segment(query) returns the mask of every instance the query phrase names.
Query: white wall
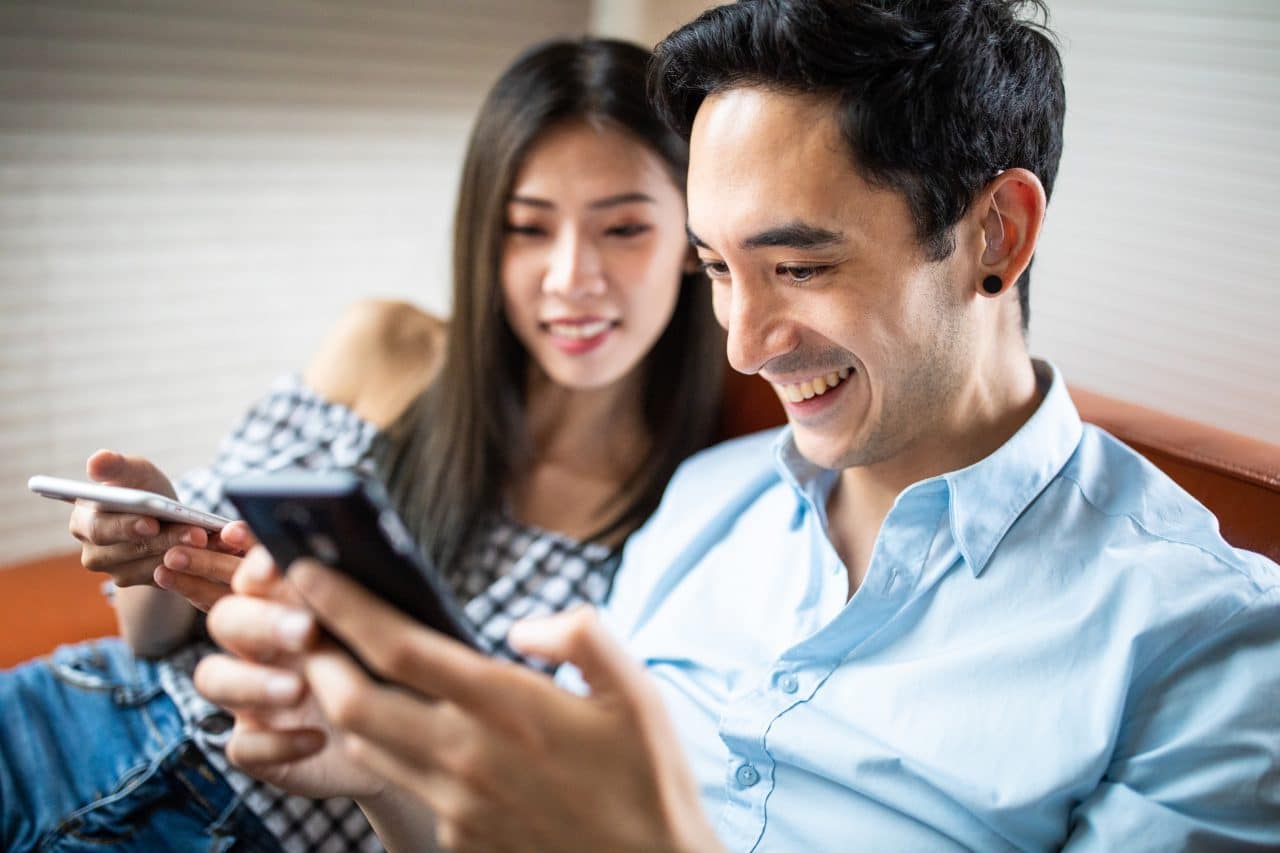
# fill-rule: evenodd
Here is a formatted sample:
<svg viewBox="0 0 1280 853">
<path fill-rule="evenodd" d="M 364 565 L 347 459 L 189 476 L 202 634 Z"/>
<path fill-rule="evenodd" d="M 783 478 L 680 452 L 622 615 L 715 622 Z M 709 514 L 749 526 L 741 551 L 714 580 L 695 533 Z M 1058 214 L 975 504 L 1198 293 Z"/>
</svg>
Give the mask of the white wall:
<svg viewBox="0 0 1280 853">
<path fill-rule="evenodd" d="M 399 295 L 445 311 L 449 277 L 448 229 L 465 135 L 483 93 L 515 53 L 536 39 L 586 30 L 589 0 L 445 0 L 341 2 L 205 0 L 5 0 L 0 5 L 0 564 L 69 547 L 65 507 L 27 495 L 24 480 L 34 472 L 83 477 L 84 458 L 103 445 L 146 454 L 176 473 L 204 461 L 232 421 L 279 373 L 298 368 L 344 305 L 364 295 Z"/>
</svg>

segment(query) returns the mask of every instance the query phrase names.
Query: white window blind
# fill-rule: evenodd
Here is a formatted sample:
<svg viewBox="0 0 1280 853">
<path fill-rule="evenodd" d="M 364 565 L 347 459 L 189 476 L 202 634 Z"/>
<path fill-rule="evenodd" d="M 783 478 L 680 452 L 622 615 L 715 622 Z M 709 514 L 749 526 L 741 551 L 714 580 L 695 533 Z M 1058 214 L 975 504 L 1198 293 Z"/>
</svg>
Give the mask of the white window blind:
<svg viewBox="0 0 1280 853">
<path fill-rule="evenodd" d="M 1280 214 L 1280 4 L 1271 0 L 1051 0 L 1052 24 L 1062 37 L 1068 102 L 1065 152 L 1032 281 L 1031 349 L 1055 360 L 1072 383 L 1280 444 Z"/>
<path fill-rule="evenodd" d="M 588 0 L 435 0 L 360 2 L 149 0 L 0 0 L 0 544 L 0 564 L 71 547 L 65 507 L 27 494 L 25 481 L 33 473 L 83 477 L 84 458 L 101 446 L 146 454 L 175 474 L 209 459 L 220 435 L 276 374 L 298 369 L 346 304 L 370 295 L 407 297 L 440 311 L 448 309 L 450 220 L 466 133 L 483 93 L 516 53 L 539 38 L 583 32 L 589 17 Z"/>
</svg>

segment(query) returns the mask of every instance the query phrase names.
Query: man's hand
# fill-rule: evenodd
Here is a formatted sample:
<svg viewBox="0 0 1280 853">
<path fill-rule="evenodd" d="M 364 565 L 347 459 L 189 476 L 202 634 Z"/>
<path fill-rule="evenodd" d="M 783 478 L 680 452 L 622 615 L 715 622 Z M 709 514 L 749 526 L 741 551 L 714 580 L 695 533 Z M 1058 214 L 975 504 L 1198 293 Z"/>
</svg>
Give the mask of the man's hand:
<svg viewBox="0 0 1280 853">
<path fill-rule="evenodd" d="M 384 794 L 385 782 L 351 761 L 338 744 L 301 678 L 301 652 L 321 642 L 315 621 L 279 573 L 265 548 L 251 549 L 232 579 L 233 594 L 221 598 L 210 611 L 207 626 L 212 637 L 224 648 L 238 656 L 212 655 L 201 661 L 194 674 L 195 685 L 207 699 L 235 714 L 236 724 L 227 748 L 228 759 L 255 777 L 296 794 L 313 797 L 343 796 L 373 798 Z"/>
<path fill-rule="evenodd" d="M 590 697 L 572 696 L 538 672 L 481 655 L 410 620 L 338 573 L 306 560 L 290 568 L 290 580 L 325 625 L 393 686 L 379 685 L 338 647 L 319 648 L 306 656 L 305 673 L 312 692 L 354 760 L 424 801 L 435 812 L 437 839 L 447 848 L 463 850 L 702 850 L 719 849 L 657 690 L 645 674 L 608 635 L 588 608 L 513 628 L 510 640 L 522 653 L 577 665 L 592 690 Z M 363 803 L 377 825 L 387 825 L 372 808 Z"/>
</svg>

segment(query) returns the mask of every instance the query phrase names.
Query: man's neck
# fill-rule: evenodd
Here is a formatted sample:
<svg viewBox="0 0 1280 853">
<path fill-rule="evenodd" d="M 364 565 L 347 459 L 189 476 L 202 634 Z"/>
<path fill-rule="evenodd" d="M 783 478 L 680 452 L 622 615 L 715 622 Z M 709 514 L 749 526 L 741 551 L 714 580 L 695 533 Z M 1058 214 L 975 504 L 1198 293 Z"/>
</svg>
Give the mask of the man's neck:
<svg viewBox="0 0 1280 853">
<path fill-rule="evenodd" d="M 869 568 L 870 557 L 882 524 L 898 495 L 914 483 L 964 468 L 989 456 L 1010 439 L 1033 415 L 1042 398 L 1031 362 L 1024 351 L 988 372 L 971 376 L 934 427 L 885 461 L 843 469 L 827 503 L 831 541 L 848 569 L 850 596 L 859 588 Z"/>
</svg>

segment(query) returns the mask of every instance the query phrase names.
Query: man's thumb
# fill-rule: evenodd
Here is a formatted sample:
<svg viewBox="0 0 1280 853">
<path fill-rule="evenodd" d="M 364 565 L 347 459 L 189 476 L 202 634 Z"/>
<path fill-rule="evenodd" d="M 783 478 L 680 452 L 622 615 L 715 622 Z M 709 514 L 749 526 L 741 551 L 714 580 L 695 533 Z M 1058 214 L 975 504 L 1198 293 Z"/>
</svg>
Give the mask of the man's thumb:
<svg viewBox="0 0 1280 853">
<path fill-rule="evenodd" d="M 508 641 L 516 651 L 523 655 L 538 657 L 556 664 L 568 662 L 577 667 L 594 695 L 615 692 L 632 692 L 643 680 L 643 671 L 627 654 L 602 624 L 594 608 L 581 605 L 549 617 L 524 620 L 513 625 L 508 634 Z"/>
</svg>

